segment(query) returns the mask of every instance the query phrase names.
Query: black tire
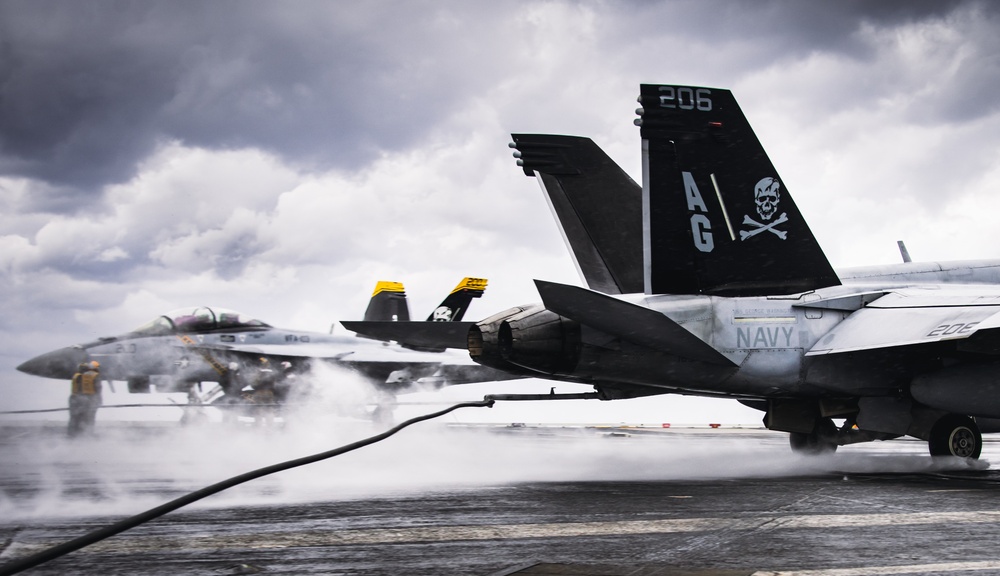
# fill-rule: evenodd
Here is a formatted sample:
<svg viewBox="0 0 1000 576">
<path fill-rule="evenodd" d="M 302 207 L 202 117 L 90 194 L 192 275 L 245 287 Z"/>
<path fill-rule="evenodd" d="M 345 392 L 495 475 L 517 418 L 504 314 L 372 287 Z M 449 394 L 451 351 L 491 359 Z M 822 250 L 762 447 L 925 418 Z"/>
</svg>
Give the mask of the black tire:
<svg viewBox="0 0 1000 576">
<path fill-rule="evenodd" d="M 836 442 L 837 428 L 831 419 L 820 419 L 812 433 L 790 433 L 789 439 L 790 447 L 794 453 L 810 456 L 833 454 L 839 448 Z"/>
<path fill-rule="evenodd" d="M 928 445 L 931 456 L 951 456 L 972 459 L 979 459 L 982 449 L 982 436 L 978 427 L 973 419 L 965 416 L 955 415 L 948 415 L 941 418 L 932 428 Z"/>
<path fill-rule="evenodd" d="M 150 376 L 131 376 L 127 378 L 127 387 L 129 393 L 150 393 L 151 391 Z"/>
</svg>

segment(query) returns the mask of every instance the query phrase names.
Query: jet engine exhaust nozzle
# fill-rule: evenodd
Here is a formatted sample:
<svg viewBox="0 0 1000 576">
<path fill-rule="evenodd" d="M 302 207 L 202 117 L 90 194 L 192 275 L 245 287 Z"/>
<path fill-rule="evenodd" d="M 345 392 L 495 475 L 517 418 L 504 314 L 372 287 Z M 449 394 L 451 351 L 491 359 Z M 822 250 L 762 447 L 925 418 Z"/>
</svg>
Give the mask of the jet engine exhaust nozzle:
<svg viewBox="0 0 1000 576">
<path fill-rule="evenodd" d="M 545 374 L 568 373 L 574 370 L 580 358 L 581 340 L 580 324 L 541 307 L 533 307 L 500 322 L 497 332 L 497 343 L 500 357 L 513 364 Z"/>
<path fill-rule="evenodd" d="M 498 329 L 500 324 L 505 318 L 522 312 L 525 307 L 515 307 L 489 317 L 470 327 L 468 335 L 468 349 L 471 359 L 479 364 L 505 371 L 520 372 L 519 368 L 510 364 L 500 355 L 497 338 Z"/>
</svg>

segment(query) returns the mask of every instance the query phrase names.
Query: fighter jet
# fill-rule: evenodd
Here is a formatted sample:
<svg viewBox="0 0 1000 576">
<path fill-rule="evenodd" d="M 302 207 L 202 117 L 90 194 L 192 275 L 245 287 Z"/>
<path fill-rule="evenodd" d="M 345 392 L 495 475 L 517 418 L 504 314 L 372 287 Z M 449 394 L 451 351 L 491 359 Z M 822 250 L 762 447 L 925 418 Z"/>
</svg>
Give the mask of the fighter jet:
<svg viewBox="0 0 1000 576">
<path fill-rule="evenodd" d="M 910 436 L 927 441 L 930 455 L 979 458 L 983 431 L 999 431 L 1000 408 L 1000 260 L 899 264 L 834 271 L 730 91 L 716 88 L 669 85 L 641 85 L 637 114 L 642 146 L 643 185 L 637 185 L 588 138 L 551 135 L 513 135 L 519 167 L 539 180 L 589 289 L 535 280 L 542 302 L 502 311 L 468 327 L 466 347 L 476 362 L 518 374 L 593 385 L 602 400 L 667 393 L 732 398 L 762 411 L 766 428 L 790 433 L 791 448 L 802 453 L 831 452 L 841 445 Z M 457 339 L 423 323 L 393 325 L 346 323 L 351 329 L 414 344 L 461 346 Z"/>
<path fill-rule="evenodd" d="M 383 391 L 394 392 L 415 383 L 432 385 L 457 384 L 510 378 L 506 374 L 473 363 L 463 354 L 426 347 L 418 351 L 371 339 L 282 329 L 237 312 L 221 308 L 195 307 L 172 311 L 124 334 L 48 352 L 21 364 L 17 369 L 28 374 L 69 380 L 81 362 L 95 360 L 99 362 L 103 379 L 127 381 L 129 392 L 148 393 L 155 378 L 158 392 L 188 391 L 192 385 L 203 381 L 223 383 L 223 397 L 236 397 L 245 386 L 253 384 L 251 375 L 264 363 L 268 370 L 279 370 L 282 365 L 292 373 L 305 372 L 312 362 L 321 361 L 352 370 Z M 365 320 L 410 321 L 404 286 L 397 282 L 378 282 L 365 314 Z M 428 317 L 428 321 L 461 320 L 473 298 L 481 297 L 487 285 L 486 279 L 464 278 Z"/>
</svg>

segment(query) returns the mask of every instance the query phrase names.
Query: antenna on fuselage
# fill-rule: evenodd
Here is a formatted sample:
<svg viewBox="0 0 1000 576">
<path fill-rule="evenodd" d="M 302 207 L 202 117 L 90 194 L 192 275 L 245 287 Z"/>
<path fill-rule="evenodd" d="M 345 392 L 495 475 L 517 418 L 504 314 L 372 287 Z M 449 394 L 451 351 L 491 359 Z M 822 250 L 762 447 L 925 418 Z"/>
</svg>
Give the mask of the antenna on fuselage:
<svg viewBox="0 0 1000 576">
<path fill-rule="evenodd" d="M 900 253 L 904 263 L 908 263 L 913 262 L 903 240 L 898 240 L 897 243 Z"/>
</svg>

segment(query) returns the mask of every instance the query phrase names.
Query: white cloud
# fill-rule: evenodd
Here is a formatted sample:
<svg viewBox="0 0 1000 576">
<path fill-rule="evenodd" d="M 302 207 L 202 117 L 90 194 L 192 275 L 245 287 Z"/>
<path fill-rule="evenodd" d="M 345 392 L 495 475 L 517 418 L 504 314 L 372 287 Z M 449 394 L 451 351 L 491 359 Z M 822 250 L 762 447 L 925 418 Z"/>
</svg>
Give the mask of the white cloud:
<svg viewBox="0 0 1000 576">
<path fill-rule="evenodd" d="M 268 7 L 265 16 L 248 11 L 222 29 L 212 9 L 185 35 L 183 13 L 159 27 L 113 28 L 142 50 L 109 53 L 151 73 L 156 93 L 100 91 L 118 115 L 97 111 L 82 119 L 100 124 L 111 117 L 120 140 L 105 139 L 120 157 L 75 158 L 100 165 L 95 173 L 134 174 L 88 184 L 19 176 L 22 158 L 0 159 L 11 173 L 0 175 L 0 314 L 8 330 L 0 338 L 7 373 L 19 361 L 52 348 L 126 330 L 175 307 L 202 304 L 240 309 L 277 325 L 325 331 L 334 320 L 360 317 L 376 280 L 405 281 L 414 317 L 423 317 L 463 275 L 487 276 L 491 286 L 469 315 L 481 316 L 536 299 L 532 278 L 576 283 L 576 273 L 536 183 L 517 168 L 506 146 L 510 132 L 552 132 L 591 136 L 638 181 L 641 150 L 633 112 L 639 82 L 678 82 L 731 88 L 834 264 L 843 266 L 898 261 L 894 240 L 905 239 L 916 259 L 996 256 L 995 192 L 1000 184 L 1000 114 L 996 112 L 997 46 L 995 14 L 973 2 L 944 15 L 902 17 L 771 1 L 760 7 L 708 2 L 636 3 L 627 7 L 599 2 L 552 2 L 525 5 L 502 3 L 474 9 L 465 4 L 421 5 L 399 15 L 387 5 L 339 7 L 317 2 L 294 14 Z M 39 126 L 35 140 L 0 122 L 0 141 L 42 146 L 51 133 Z M 53 164 L 62 167 L 74 148 L 52 136 L 62 155 Z M 49 86 L 55 103 L 73 84 Z M 134 160 L 124 173 L 109 164 Z M 77 28 L 72 44 L 91 37 Z"/>
</svg>

